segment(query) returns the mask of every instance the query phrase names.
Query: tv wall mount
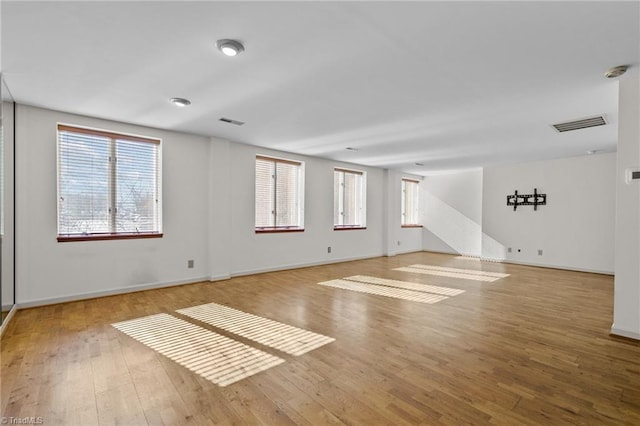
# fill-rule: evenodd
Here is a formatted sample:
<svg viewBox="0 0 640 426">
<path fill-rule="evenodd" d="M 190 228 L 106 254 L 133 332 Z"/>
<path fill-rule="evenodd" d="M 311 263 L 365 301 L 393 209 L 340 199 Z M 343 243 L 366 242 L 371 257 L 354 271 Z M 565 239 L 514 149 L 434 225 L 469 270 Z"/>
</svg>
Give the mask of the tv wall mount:
<svg viewBox="0 0 640 426">
<path fill-rule="evenodd" d="M 513 195 L 507 195 L 507 206 L 513 206 L 513 209 L 515 212 L 518 206 L 529 205 L 533 205 L 535 211 L 539 205 L 546 205 L 547 194 L 540 194 L 537 192 L 537 188 L 534 188 L 534 194 L 518 194 L 518 190 L 515 190 Z"/>
</svg>

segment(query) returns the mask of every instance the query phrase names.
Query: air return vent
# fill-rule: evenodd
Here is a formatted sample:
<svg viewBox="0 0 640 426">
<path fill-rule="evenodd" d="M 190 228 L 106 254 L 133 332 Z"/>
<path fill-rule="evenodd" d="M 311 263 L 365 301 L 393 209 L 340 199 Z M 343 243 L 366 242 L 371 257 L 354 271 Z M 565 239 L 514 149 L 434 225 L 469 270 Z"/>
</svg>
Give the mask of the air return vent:
<svg viewBox="0 0 640 426">
<path fill-rule="evenodd" d="M 582 129 L 599 126 L 607 124 L 604 116 L 596 116 L 567 122 L 565 122 L 551 125 L 558 132 L 564 132 Z"/>
<path fill-rule="evenodd" d="M 240 126 L 245 124 L 245 122 L 243 122 L 227 118 L 223 117 L 219 119 L 219 121 Z"/>
</svg>

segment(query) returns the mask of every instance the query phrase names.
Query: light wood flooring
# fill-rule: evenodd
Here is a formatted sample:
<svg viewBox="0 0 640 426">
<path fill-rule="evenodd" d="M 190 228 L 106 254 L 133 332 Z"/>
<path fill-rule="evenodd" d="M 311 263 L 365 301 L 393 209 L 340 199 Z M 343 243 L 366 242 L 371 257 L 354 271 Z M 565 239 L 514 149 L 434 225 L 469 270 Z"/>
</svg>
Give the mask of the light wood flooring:
<svg viewBox="0 0 640 426">
<path fill-rule="evenodd" d="M 46 425 L 126 425 L 291 424 L 314 425 L 334 424 L 389 425 L 414 424 L 545 424 L 640 424 L 640 345 L 634 341 L 611 337 L 613 278 L 609 276 L 477 261 L 442 254 L 417 253 L 241 277 L 225 281 L 188 285 L 17 311 L 1 340 L 1 416 L 40 416 Z M 222 388 L 112 327 L 113 323 L 164 312 L 284 359 L 284 363 Z M 213 302 L 337 339 L 300 356 L 293 356 L 179 314 L 175 310 Z M 465 290 L 461 294 L 430 304 L 317 285 L 321 282 L 355 275 L 363 275 Z M 431 265 L 506 273 L 510 276 L 492 282 L 392 270 L 414 264 Z"/>
</svg>

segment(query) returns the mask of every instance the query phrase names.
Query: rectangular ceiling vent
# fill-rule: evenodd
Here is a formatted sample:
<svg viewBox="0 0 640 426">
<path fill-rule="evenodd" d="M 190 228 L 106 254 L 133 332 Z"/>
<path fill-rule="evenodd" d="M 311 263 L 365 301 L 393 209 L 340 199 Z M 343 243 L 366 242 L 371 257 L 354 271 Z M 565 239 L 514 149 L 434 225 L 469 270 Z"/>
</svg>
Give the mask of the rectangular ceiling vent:
<svg viewBox="0 0 640 426">
<path fill-rule="evenodd" d="M 558 132 L 564 132 L 582 129 L 593 127 L 600 126 L 607 124 L 605 117 L 601 115 L 567 122 L 555 124 L 551 126 Z"/>
<path fill-rule="evenodd" d="M 234 120 L 227 118 L 223 117 L 219 119 L 219 121 L 240 126 L 245 124 L 245 122 Z"/>
</svg>

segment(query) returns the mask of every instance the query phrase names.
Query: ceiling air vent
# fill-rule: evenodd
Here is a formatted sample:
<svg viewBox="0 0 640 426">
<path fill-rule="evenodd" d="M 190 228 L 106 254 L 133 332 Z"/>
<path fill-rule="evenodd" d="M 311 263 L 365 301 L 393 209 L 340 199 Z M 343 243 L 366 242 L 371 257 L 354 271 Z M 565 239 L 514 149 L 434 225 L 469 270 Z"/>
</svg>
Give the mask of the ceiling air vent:
<svg viewBox="0 0 640 426">
<path fill-rule="evenodd" d="M 558 132 L 564 132 L 582 129 L 599 126 L 607 124 L 604 116 L 596 116 L 562 123 L 554 124 L 551 126 Z"/>
<path fill-rule="evenodd" d="M 245 122 L 243 122 L 222 117 L 222 118 L 219 119 L 219 121 L 240 126 L 245 124 Z"/>
</svg>

